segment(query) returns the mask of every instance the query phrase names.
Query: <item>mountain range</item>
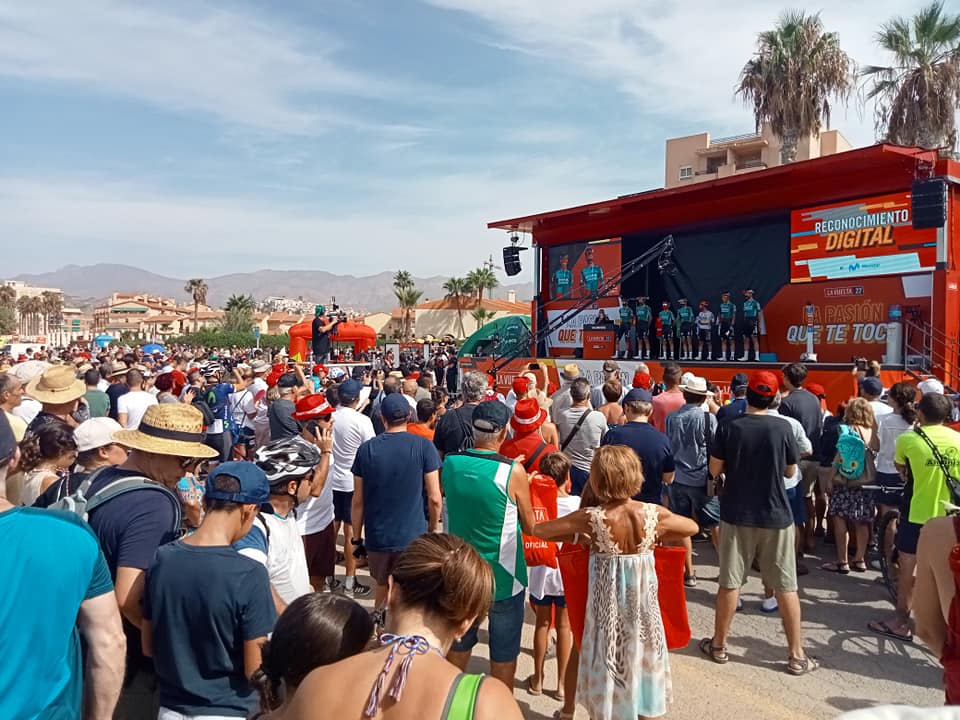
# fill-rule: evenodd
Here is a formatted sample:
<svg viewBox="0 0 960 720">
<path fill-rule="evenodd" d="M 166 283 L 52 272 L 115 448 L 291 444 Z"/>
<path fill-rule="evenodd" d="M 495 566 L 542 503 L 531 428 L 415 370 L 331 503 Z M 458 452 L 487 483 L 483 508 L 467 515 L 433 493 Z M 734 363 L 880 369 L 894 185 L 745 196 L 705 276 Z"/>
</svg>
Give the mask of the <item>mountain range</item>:
<svg viewBox="0 0 960 720">
<path fill-rule="evenodd" d="M 261 270 L 253 272 L 228 274 L 204 279 L 208 285 L 207 304 L 213 307 L 221 307 L 232 294 L 249 294 L 258 302 L 268 296 L 302 297 L 305 301 L 329 303 L 333 297 L 340 306 L 360 312 L 388 311 L 396 306 L 392 283 L 393 273 L 388 271 L 368 276 L 339 275 L 323 271 L 290 271 Z M 191 301 L 184 289 L 186 279 L 168 277 L 132 266 L 116 264 L 96 264 L 87 266 L 69 265 L 53 272 L 19 275 L 15 279 L 34 286 L 56 288 L 64 292 L 67 306 L 92 307 L 116 292 L 144 293 L 175 298 L 184 303 Z M 416 287 L 423 292 L 423 300 L 436 300 L 445 296 L 442 285 L 448 278 L 440 276 L 413 279 Z M 509 291 L 514 290 L 518 301 L 529 301 L 533 295 L 533 282 L 497 287 L 492 294 L 493 298 L 506 299 Z"/>
</svg>

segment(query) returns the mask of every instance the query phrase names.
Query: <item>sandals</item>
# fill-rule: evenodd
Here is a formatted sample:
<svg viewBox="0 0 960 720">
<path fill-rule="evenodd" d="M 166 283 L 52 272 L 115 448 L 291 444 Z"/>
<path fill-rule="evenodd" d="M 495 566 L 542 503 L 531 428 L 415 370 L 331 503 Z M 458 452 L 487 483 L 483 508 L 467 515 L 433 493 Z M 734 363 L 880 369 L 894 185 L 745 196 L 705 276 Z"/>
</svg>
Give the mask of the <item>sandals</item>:
<svg viewBox="0 0 960 720">
<path fill-rule="evenodd" d="M 725 664 L 730 660 L 725 646 L 717 647 L 713 645 L 713 637 L 702 639 L 698 645 L 701 652 L 707 657 L 717 664 Z"/>
<path fill-rule="evenodd" d="M 811 673 L 819 669 L 820 665 L 816 659 L 808 656 L 800 658 L 790 656 L 787 667 L 787 672 L 794 676 L 800 676 Z"/>
<path fill-rule="evenodd" d="M 821 565 L 820 568 L 825 571 L 834 572 L 839 574 L 846 575 L 850 573 L 850 568 L 849 563 L 826 562 Z"/>
<path fill-rule="evenodd" d="M 855 560 L 850 563 L 850 567 L 852 571 L 860 573 L 866 572 L 867 570 L 866 562 L 862 560 L 858 561 Z"/>
<path fill-rule="evenodd" d="M 534 675 L 530 675 L 526 681 L 528 694 L 534 696 L 538 696 L 542 695 L 542 687 L 535 687 L 533 682 L 534 680 Z"/>
<path fill-rule="evenodd" d="M 902 633 L 897 632 L 891 624 L 885 621 L 872 621 L 867 624 L 868 629 L 875 633 L 906 643 L 913 643 L 913 638 L 912 632 Z"/>
</svg>

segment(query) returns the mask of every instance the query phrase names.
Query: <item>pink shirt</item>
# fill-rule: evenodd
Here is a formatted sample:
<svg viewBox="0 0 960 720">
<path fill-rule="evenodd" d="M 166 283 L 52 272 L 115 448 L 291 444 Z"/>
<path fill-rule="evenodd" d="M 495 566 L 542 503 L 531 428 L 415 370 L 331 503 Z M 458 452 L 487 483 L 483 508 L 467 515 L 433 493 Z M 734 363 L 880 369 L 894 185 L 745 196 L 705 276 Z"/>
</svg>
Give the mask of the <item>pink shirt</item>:
<svg viewBox="0 0 960 720">
<path fill-rule="evenodd" d="M 653 412 L 650 422 L 653 426 L 661 432 L 665 432 L 665 423 L 667 416 L 679 409 L 685 404 L 683 393 L 678 390 L 674 391 L 666 391 L 652 398 Z"/>
</svg>

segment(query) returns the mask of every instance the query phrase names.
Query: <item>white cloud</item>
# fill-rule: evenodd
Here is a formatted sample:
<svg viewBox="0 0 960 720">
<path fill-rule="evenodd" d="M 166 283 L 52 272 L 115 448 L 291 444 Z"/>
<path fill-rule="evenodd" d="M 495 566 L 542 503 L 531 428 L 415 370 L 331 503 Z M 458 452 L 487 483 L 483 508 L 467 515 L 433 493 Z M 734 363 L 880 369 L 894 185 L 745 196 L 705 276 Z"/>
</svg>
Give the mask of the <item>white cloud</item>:
<svg viewBox="0 0 960 720">
<path fill-rule="evenodd" d="M 757 32 L 773 26 L 779 8 L 761 0 L 745 0 L 735 3 L 712 0 L 593 0 L 587 3 L 576 0 L 424 0 L 435 6 L 470 13 L 486 21 L 504 37 L 492 43 L 508 51 L 513 49 L 582 75 L 585 79 L 615 82 L 645 116 L 660 116 L 666 125 L 693 124 L 720 134 L 752 126 L 751 114 L 731 97 L 741 69 L 753 51 Z M 860 64 L 883 64 L 883 56 L 873 43 L 873 35 L 879 23 L 896 14 L 913 14 L 926 0 L 846 0 L 824 6 L 802 1 L 793 5 L 813 12 L 821 10 L 826 29 L 839 32 L 843 48 Z M 856 146 L 873 143 L 872 112 L 860 113 L 854 100 L 846 111 L 838 107 L 831 125 L 842 130 Z"/>
<path fill-rule="evenodd" d="M 312 133 L 330 125 L 354 121 L 330 108 L 329 95 L 380 97 L 397 91 L 395 84 L 346 69 L 334 60 L 338 43 L 313 27 L 308 32 L 251 15 L 178 3 L 129 3 L 106 0 L 77 4 L 68 0 L 37 0 L 33 2 L 0 2 L 0 74 L 29 80 L 75 83 L 116 95 L 136 98 L 167 110 L 201 112 L 232 124 L 288 133 Z M 320 93 L 329 96 L 322 103 Z"/>
</svg>

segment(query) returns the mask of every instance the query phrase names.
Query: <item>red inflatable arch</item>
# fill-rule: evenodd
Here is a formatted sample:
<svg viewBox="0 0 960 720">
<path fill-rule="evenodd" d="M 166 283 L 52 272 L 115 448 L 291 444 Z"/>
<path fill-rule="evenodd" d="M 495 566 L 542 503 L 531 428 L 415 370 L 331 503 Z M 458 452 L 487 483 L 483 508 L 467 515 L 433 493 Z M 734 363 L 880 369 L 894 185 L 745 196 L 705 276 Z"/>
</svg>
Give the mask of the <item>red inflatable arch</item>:
<svg viewBox="0 0 960 720">
<path fill-rule="evenodd" d="M 373 328 L 364 324 L 347 321 L 339 323 L 335 331 L 331 336 L 332 342 L 352 342 L 354 355 L 372 349 L 376 344 L 377 334 Z M 311 322 L 301 322 L 291 327 L 289 331 L 290 341 L 288 352 L 291 357 L 298 355 L 302 358 L 307 358 L 312 336 Z"/>
</svg>

